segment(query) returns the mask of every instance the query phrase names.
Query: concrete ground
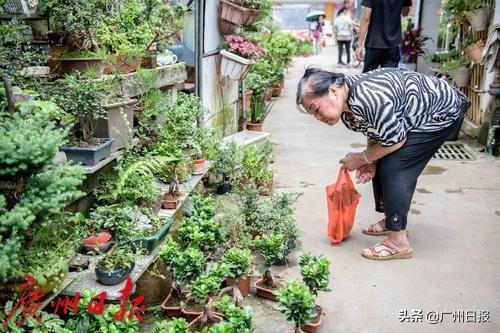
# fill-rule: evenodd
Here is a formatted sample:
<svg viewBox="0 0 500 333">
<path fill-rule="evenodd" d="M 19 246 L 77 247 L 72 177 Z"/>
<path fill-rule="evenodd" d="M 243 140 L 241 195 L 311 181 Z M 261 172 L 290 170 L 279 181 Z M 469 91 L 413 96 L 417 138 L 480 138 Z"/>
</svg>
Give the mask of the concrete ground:
<svg viewBox="0 0 500 333">
<path fill-rule="evenodd" d="M 349 131 L 341 124 L 331 127 L 295 110 L 295 88 L 306 66 L 313 65 L 335 71 L 336 58 L 330 46 L 320 56 L 295 59 L 287 74 L 285 88 L 265 123 L 264 131 L 272 133 L 272 141 L 275 145 L 274 163 L 275 175 L 275 186 L 278 191 L 304 192 L 296 205 L 296 218 L 302 233 L 302 248 L 315 254 L 324 254 L 330 259 L 332 275 L 330 285 L 332 292 L 321 294 L 318 301 L 328 313 L 319 332 L 475 332 L 500 332 L 500 160 L 480 152 L 481 148 L 472 141 L 465 141 L 477 160 L 465 162 L 432 159 L 419 180 L 409 217 L 410 242 L 414 250 L 413 259 L 382 262 L 366 260 L 360 254 L 361 249 L 372 245 L 383 238 L 362 235 L 361 228 L 377 221 L 383 216 L 374 211 L 371 184 L 358 185 L 357 189 L 362 195 L 351 236 L 339 246 L 332 246 L 326 235 L 327 220 L 325 186 L 336 180 L 340 159 L 348 153 L 362 150 L 366 141 L 362 134 Z M 281 332 L 286 325 L 277 311 L 269 313 L 257 307 L 255 318 L 255 332 Z M 299 276 L 295 258 L 285 272 L 286 276 Z M 400 311 L 407 311 L 414 322 L 400 322 Z M 480 311 L 488 312 L 490 318 L 479 318 Z M 442 322 L 435 324 L 436 316 L 441 316 Z M 479 323 L 480 319 L 488 322 Z"/>
</svg>

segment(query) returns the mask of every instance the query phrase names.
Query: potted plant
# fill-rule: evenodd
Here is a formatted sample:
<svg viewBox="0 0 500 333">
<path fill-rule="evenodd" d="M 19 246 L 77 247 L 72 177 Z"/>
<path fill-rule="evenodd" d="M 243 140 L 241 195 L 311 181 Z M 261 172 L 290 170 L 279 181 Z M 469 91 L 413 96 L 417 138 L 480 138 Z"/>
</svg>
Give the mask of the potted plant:
<svg viewBox="0 0 500 333">
<path fill-rule="evenodd" d="M 283 235 L 276 234 L 271 236 L 263 235 L 262 237 L 258 236 L 254 241 L 255 248 L 261 253 L 265 260 L 264 272 L 263 277 L 255 282 L 255 286 L 258 296 L 274 301 L 278 301 L 273 291 L 282 286 L 279 282 L 275 280 L 271 272 L 271 266 L 278 261 L 284 261 L 287 251 L 284 241 Z"/>
<path fill-rule="evenodd" d="M 188 333 L 188 329 L 189 329 L 188 323 L 185 318 L 179 317 L 181 318 L 173 318 L 170 320 L 163 320 L 159 322 L 155 322 L 155 327 L 153 333 Z"/>
<path fill-rule="evenodd" d="M 222 263 L 228 267 L 228 274 L 226 280 L 228 287 L 221 290 L 221 294 L 227 293 L 231 293 L 233 296 L 234 303 L 239 306 L 242 302 L 244 297 L 248 296 L 250 289 L 250 279 L 249 274 L 252 266 L 251 251 L 248 249 L 244 249 L 232 248 L 226 252 L 222 258 Z"/>
<path fill-rule="evenodd" d="M 263 122 L 272 108 L 272 103 L 266 103 L 266 95 L 268 94 L 268 90 L 272 83 L 270 78 L 258 72 L 251 71 L 247 76 L 246 81 L 247 86 L 252 90 L 251 102 L 247 114 L 247 121 L 246 126 L 248 130 L 257 131 L 261 131 Z"/>
<path fill-rule="evenodd" d="M 220 245 L 222 242 L 220 227 L 220 223 L 210 218 L 198 217 L 197 215 L 185 218 L 180 222 L 178 230 L 178 239 L 182 247 L 195 247 L 200 250 L 208 257 L 219 257 Z"/>
<path fill-rule="evenodd" d="M 292 205 L 302 193 L 283 193 L 272 195 L 265 205 L 263 211 L 264 219 L 268 221 L 266 227 L 266 232 L 281 234 L 284 236 L 286 245 L 289 252 L 296 248 L 296 242 L 299 236 L 300 232 L 296 225 L 292 207 Z"/>
<path fill-rule="evenodd" d="M 294 322 L 295 328 L 293 332 L 298 333 L 303 332 L 301 326 L 310 322 L 315 317 L 314 298 L 309 292 L 306 286 L 293 279 L 275 293 L 279 301 L 280 306 L 282 307 L 281 311 L 285 316 L 287 320 Z"/>
<path fill-rule="evenodd" d="M 476 64 L 480 64 L 482 60 L 483 56 L 482 54 L 485 46 L 483 41 L 481 40 L 477 41 L 476 39 L 472 38 L 468 38 L 463 44 L 464 51 L 471 60 Z"/>
<path fill-rule="evenodd" d="M 98 261 L 95 270 L 95 272 L 98 282 L 105 285 L 117 285 L 124 281 L 131 273 L 135 266 L 136 254 L 126 245 L 120 244 L 105 255 L 105 257 Z"/>
<path fill-rule="evenodd" d="M 330 274 L 329 268 L 330 262 L 325 256 L 314 256 L 308 253 L 304 253 L 301 257 L 299 262 L 302 278 L 308 289 L 315 299 L 320 291 L 329 291 L 328 286 Z M 321 325 L 324 312 L 321 306 L 315 304 L 316 316 L 312 318 L 311 323 L 302 325 L 302 330 L 309 333 L 314 333 L 319 326 Z"/>
<path fill-rule="evenodd" d="M 219 299 L 221 300 L 214 302 L 214 308 L 218 311 L 223 315 L 224 320 L 231 325 L 234 332 L 247 332 L 252 329 L 252 322 L 253 312 L 251 307 L 249 306 L 242 308 L 230 302 L 230 299 L 226 294 Z"/>
<path fill-rule="evenodd" d="M 266 52 L 257 43 L 249 40 L 245 40 L 243 37 L 231 35 L 226 37 L 226 42 L 225 49 L 220 51 L 222 57 L 221 66 L 221 74 L 228 76 L 233 80 L 240 80 L 244 78 L 254 61 L 258 60 Z"/>
<path fill-rule="evenodd" d="M 456 60 L 451 60 L 445 63 L 443 66 L 438 69 L 438 73 L 444 74 L 445 73 L 449 74 L 453 79 L 456 85 L 461 88 L 465 87 L 469 84 L 471 74 L 469 66 L 470 61 L 466 59 L 462 60 L 458 59 Z"/>
<path fill-rule="evenodd" d="M 165 193 L 162 198 L 162 207 L 165 209 L 176 209 L 181 199 L 182 195 L 179 189 L 179 183 L 176 178 L 169 184 L 169 188 L 168 192 Z"/>
<path fill-rule="evenodd" d="M 253 0 L 221 0 L 220 5 L 221 5 L 220 12 L 220 20 L 226 21 L 238 26 L 249 25 L 253 24 L 259 15 L 260 11 L 258 6 L 261 1 Z"/>
<path fill-rule="evenodd" d="M 471 27 L 474 32 L 482 31 L 486 29 L 488 25 L 489 12 L 490 12 L 489 6 L 489 2 L 484 0 L 473 0 L 471 1 L 467 1 L 468 6 L 468 10 L 466 14 Z"/>
<path fill-rule="evenodd" d="M 191 329 L 203 330 L 203 328 L 208 328 L 212 325 L 221 321 L 222 321 L 222 318 L 213 313 L 211 307 L 212 299 L 210 296 L 214 295 L 220 288 L 223 278 L 226 274 L 226 269 L 224 265 L 215 265 L 208 273 L 198 276 L 196 279 L 192 280 L 189 286 L 188 300 L 186 304 L 182 309 L 182 313 L 191 321 L 189 325 Z"/>
<path fill-rule="evenodd" d="M 161 306 L 168 317 L 177 317 L 181 315 L 182 302 L 186 301 L 186 285 L 204 272 L 205 261 L 202 252 L 195 248 L 191 247 L 184 250 L 181 250 L 178 244 L 169 236 L 168 240 L 159 252 L 159 257 L 165 264 L 171 273 L 173 278 L 171 291 Z"/>
<path fill-rule="evenodd" d="M 406 69 L 413 71 L 417 70 L 416 69 L 416 65 L 418 57 L 427 53 L 427 49 L 425 47 L 425 43 L 432 38 L 422 35 L 423 28 L 419 27 L 417 28 L 405 31 L 403 35 L 403 41 L 401 49 L 403 56 L 403 63 Z"/>
<path fill-rule="evenodd" d="M 231 180 L 234 178 L 236 166 L 239 164 L 239 150 L 237 145 L 233 142 L 219 148 L 218 152 L 215 156 L 211 168 L 215 176 L 215 182 L 217 185 L 217 194 L 222 195 L 231 192 L 232 188 Z"/>
<path fill-rule="evenodd" d="M 61 148 L 66 154 L 67 158 L 76 163 L 81 163 L 88 166 L 92 166 L 111 155 L 111 146 L 115 139 L 109 137 L 101 138 L 95 136 L 94 131 L 94 124 L 96 120 L 105 117 L 105 111 L 100 102 L 105 99 L 104 92 L 101 88 L 100 83 L 96 81 L 92 77 L 79 74 L 72 74 L 67 76 L 55 88 L 52 95 L 53 101 L 64 111 L 65 125 L 70 128 L 70 145 Z"/>
</svg>

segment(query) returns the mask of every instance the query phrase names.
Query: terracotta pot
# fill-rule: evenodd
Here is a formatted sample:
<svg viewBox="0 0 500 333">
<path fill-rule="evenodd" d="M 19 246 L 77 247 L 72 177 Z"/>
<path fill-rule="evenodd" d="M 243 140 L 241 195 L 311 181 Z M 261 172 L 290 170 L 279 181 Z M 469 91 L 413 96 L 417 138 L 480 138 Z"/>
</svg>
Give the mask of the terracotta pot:
<svg viewBox="0 0 500 333">
<path fill-rule="evenodd" d="M 207 327 L 205 326 L 199 326 L 201 325 L 200 321 L 203 317 L 203 314 L 202 314 L 198 316 L 193 320 L 189 323 L 189 329 L 191 329 L 191 332 L 201 332 L 204 327 Z M 214 313 L 214 317 L 215 323 L 218 323 L 222 321 L 224 319 L 223 318 L 215 314 Z"/>
<path fill-rule="evenodd" d="M 184 307 L 182 307 L 181 310 L 182 316 L 189 322 L 191 322 L 197 319 L 203 312 L 203 310 L 199 311 L 192 311 L 188 310 Z M 209 305 L 213 302 L 212 298 L 209 298 L 207 301 L 208 305 Z"/>
<path fill-rule="evenodd" d="M 251 98 L 253 93 L 252 90 L 246 90 L 245 93 L 245 110 L 250 110 L 251 108 Z"/>
<path fill-rule="evenodd" d="M 247 130 L 253 131 L 257 131 L 261 133 L 263 124 L 261 123 L 257 123 L 247 122 L 246 125 Z"/>
<path fill-rule="evenodd" d="M 483 56 L 482 54 L 484 49 L 485 44 L 481 41 L 479 42 L 469 46 L 466 48 L 464 50 L 468 57 L 476 64 L 480 64 L 482 60 Z"/>
<path fill-rule="evenodd" d="M 256 290 L 257 296 L 276 302 L 278 302 L 278 301 L 277 297 L 273 294 L 273 292 L 275 290 L 269 289 L 263 286 L 259 286 L 259 284 L 264 280 L 261 278 L 255 282 L 254 286 Z M 275 283 L 281 288 L 281 284 L 278 282 Z"/>
<path fill-rule="evenodd" d="M 318 313 L 318 316 L 309 324 L 302 325 L 301 328 L 304 332 L 311 333 L 315 333 L 318 327 L 322 324 L 323 318 L 325 315 L 323 309 L 319 306 L 317 304 L 316 309 Z"/>
<path fill-rule="evenodd" d="M 272 89 L 268 89 L 266 96 L 266 100 L 267 102 L 271 101 L 272 95 Z"/>
<path fill-rule="evenodd" d="M 230 286 L 236 284 L 242 295 L 244 297 L 248 296 L 250 291 L 251 280 L 247 275 L 247 277 L 237 280 L 235 280 L 231 278 L 227 278 L 227 285 Z"/>
<path fill-rule="evenodd" d="M 192 173 L 194 175 L 200 175 L 204 173 L 205 171 L 205 160 L 203 159 L 197 159 L 199 160 L 195 160 L 194 163 Z"/>
<path fill-rule="evenodd" d="M 181 305 L 177 306 L 169 306 L 167 305 L 172 296 L 172 292 L 170 292 L 166 299 L 164 301 L 161 305 L 161 309 L 165 311 L 166 316 L 170 318 L 175 317 L 180 317 L 182 314 L 181 308 L 182 309 Z"/>
<path fill-rule="evenodd" d="M 272 90 L 272 97 L 279 97 L 281 94 L 281 87 L 279 86 L 277 87 L 273 87 Z"/>
<path fill-rule="evenodd" d="M 162 200 L 162 207 L 165 209 L 176 209 L 180 201 L 180 195 L 178 198 L 174 199 L 166 199 L 165 196 Z M 166 195 L 168 195 L 167 193 Z"/>
</svg>

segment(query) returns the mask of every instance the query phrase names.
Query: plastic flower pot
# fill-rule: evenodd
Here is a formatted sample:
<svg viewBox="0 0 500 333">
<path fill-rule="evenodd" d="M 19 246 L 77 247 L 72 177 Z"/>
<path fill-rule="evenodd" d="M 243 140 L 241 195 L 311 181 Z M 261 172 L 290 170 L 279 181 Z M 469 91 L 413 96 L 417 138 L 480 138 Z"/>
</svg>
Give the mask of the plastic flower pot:
<svg viewBox="0 0 500 333">
<path fill-rule="evenodd" d="M 181 197 L 180 195 L 176 197 L 172 197 L 170 194 L 166 193 L 162 199 L 162 207 L 165 209 L 176 209 L 180 201 Z"/>
<path fill-rule="evenodd" d="M 482 60 L 483 56 L 482 54 L 485 46 L 483 42 L 482 41 L 477 43 L 476 43 L 465 48 L 464 51 L 471 60 L 476 64 L 480 64 Z"/>
<path fill-rule="evenodd" d="M 175 305 L 169 304 L 173 298 L 172 291 L 171 291 L 167 297 L 161 305 L 161 309 L 165 311 L 166 316 L 170 318 L 175 317 L 181 317 L 182 315 L 180 302 L 179 300 L 179 305 Z"/>
<path fill-rule="evenodd" d="M 232 190 L 232 184 L 228 182 L 217 185 L 216 194 L 223 195 L 227 193 L 230 193 Z"/>
<path fill-rule="evenodd" d="M 263 124 L 262 123 L 258 123 L 246 122 L 246 128 L 247 130 L 261 132 Z"/>
<path fill-rule="evenodd" d="M 107 112 L 107 116 L 106 119 L 99 119 L 94 122 L 94 135 L 100 137 L 109 137 L 115 139 L 111 147 L 111 152 L 115 152 L 125 147 L 125 143 L 131 143 L 133 138 L 134 108 L 137 102 L 135 99 L 128 99 L 115 103 L 103 105 Z"/>
<path fill-rule="evenodd" d="M 489 15 L 489 10 L 486 8 L 482 8 L 484 9 L 480 9 L 473 11 L 471 11 L 467 12 L 467 16 L 469 20 L 470 25 L 472 29 L 472 31 L 476 32 L 485 30 L 487 28 Z"/>
<path fill-rule="evenodd" d="M 200 175 L 204 173 L 205 171 L 205 159 L 198 159 L 194 161 L 194 163 L 192 173 L 194 175 Z"/>
<path fill-rule="evenodd" d="M 246 25 L 250 25 L 254 23 L 258 16 L 260 11 L 248 8 L 243 7 L 236 4 L 227 0 L 220 0 L 220 19 L 230 22 L 238 26 Z"/>
<path fill-rule="evenodd" d="M 316 318 L 314 318 L 310 324 L 306 324 L 301 326 L 301 328 L 304 332 L 309 333 L 315 333 L 318 327 L 321 326 L 325 314 L 323 310 L 320 306 L 316 305 L 316 310 L 318 314 Z"/>
<path fill-rule="evenodd" d="M 221 18 L 219 18 L 219 30 L 221 35 L 224 36 L 233 34 L 237 27 L 237 26 L 232 23 Z"/>
<path fill-rule="evenodd" d="M 132 263 L 130 267 L 120 268 L 114 270 L 110 272 L 103 270 L 96 265 L 95 272 L 98 282 L 104 285 L 110 285 L 110 286 L 119 284 L 124 281 L 131 273 L 135 267 L 135 263 Z"/>
<path fill-rule="evenodd" d="M 104 58 L 60 58 L 60 74 L 67 74 L 72 73 L 77 71 L 83 73 L 87 71 L 91 71 L 95 73 L 97 77 L 101 77 L 103 73 L 104 69 Z"/>
<path fill-rule="evenodd" d="M 471 72 L 469 68 L 465 67 L 458 67 L 458 68 L 451 70 L 450 70 L 449 74 L 453 79 L 455 83 L 458 87 L 462 88 L 467 86 L 470 80 Z"/>
<path fill-rule="evenodd" d="M 97 140 L 102 140 L 102 144 L 96 147 L 82 147 L 64 146 L 59 149 L 66 153 L 66 157 L 77 164 L 83 164 L 87 166 L 92 166 L 98 163 L 102 160 L 110 156 L 111 152 L 111 147 L 114 141 L 114 138 L 106 138 Z"/>
<path fill-rule="evenodd" d="M 150 236 L 146 236 L 132 239 L 133 245 L 139 248 L 143 249 L 149 253 L 152 252 L 161 241 L 165 237 L 174 221 L 170 216 L 165 222 L 163 226 L 154 234 Z"/>
<path fill-rule="evenodd" d="M 221 50 L 220 53 L 222 57 L 221 62 L 221 74 L 227 76 L 233 80 L 242 80 L 246 75 L 250 67 L 253 63 L 252 60 L 241 57 L 233 53 L 229 52 L 225 50 Z"/>
<path fill-rule="evenodd" d="M 110 233 L 106 232 L 102 232 L 98 234 L 99 235 L 89 237 L 84 240 L 83 249 L 88 252 L 92 251 L 97 252 L 105 252 L 110 248 L 112 244 L 111 240 L 112 236 Z"/>
<path fill-rule="evenodd" d="M 187 304 L 181 308 L 181 312 L 183 317 L 189 322 L 191 322 L 198 318 L 203 312 L 204 308 L 203 304 L 197 304 L 201 310 L 196 309 L 196 310 L 191 309 L 190 304 Z M 213 302 L 212 298 L 208 298 L 207 302 L 209 306 Z"/>
<path fill-rule="evenodd" d="M 278 298 L 273 294 L 273 292 L 281 287 L 281 283 L 277 282 L 276 283 L 278 287 L 274 289 L 270 289 L 270 288 L 264 285 L 263 280 L 262 278 L 255 282 L 254 287 L 255 287 L 257 296 L 276 302 L 278 302 Z"/>
<path fill-rule="evenodd" d="M 245 297 L 249 295 L 250 291 L 251 281 L 250 277 L 247 276 L 243 278 L 238 280 L 236 280 L 231 278 L 227 278 L 227 283 L 226 281 L 227 286 L 231 286 L 235 284 L 238 288 L 243 296 Z"/>
<path fill-rule="evenodd" d="M 214 323 L 209 322 L 207 326 L 207 323 L 203 324 L 202 323 L 201 321 L 203 317 L 203 313 L 195 318 L 191 321 L 190 322 L 188 326 L 192 333 L 193 332 L 201 332 L 204 328 L 208 329 L 211 325 L 211 324 L 215 324 L 220 322 L 224 319 L 223 318 L 215 314 L 214 315 Z"/>
</svg>

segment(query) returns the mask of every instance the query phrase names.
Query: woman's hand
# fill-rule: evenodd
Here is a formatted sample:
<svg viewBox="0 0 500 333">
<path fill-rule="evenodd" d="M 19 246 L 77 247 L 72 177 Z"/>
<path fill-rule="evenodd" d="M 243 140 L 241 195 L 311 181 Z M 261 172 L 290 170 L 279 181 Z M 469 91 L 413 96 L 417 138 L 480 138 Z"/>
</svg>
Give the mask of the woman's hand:
<svg viewBox="0 0 500 333">
<path fill-rule="evenodd" d="M 361 153 L 348 153 L 344 158 L 339 161 L 342 165 L 341 166 L 342 169 L 346 169 L 350 171 L 356 170 L 362 166 L 367 164 L 367 163 L 362 156 Z"/>
<path fill-rule="evenodd" d="M 376 170 L 376 165 L 375 163 L 371 163 L 362 166 L 356 170 L 355 179 L 356 183 L 359 184 L 363 184 L 368 182 L 375 176 Z"/>
</svg>

